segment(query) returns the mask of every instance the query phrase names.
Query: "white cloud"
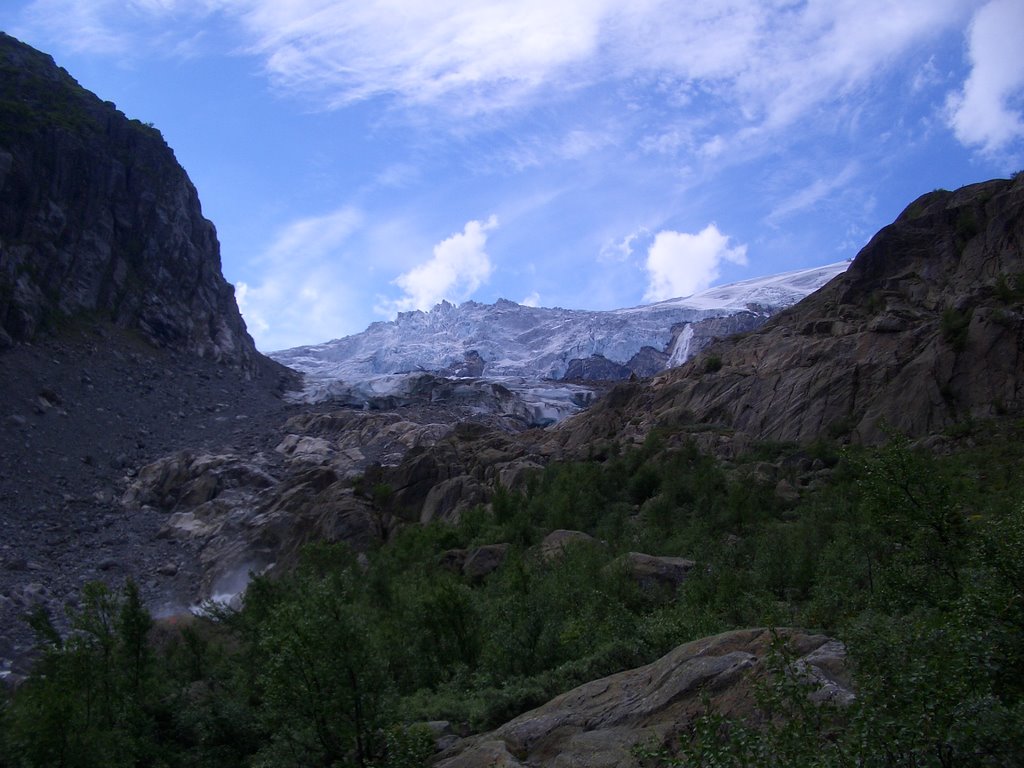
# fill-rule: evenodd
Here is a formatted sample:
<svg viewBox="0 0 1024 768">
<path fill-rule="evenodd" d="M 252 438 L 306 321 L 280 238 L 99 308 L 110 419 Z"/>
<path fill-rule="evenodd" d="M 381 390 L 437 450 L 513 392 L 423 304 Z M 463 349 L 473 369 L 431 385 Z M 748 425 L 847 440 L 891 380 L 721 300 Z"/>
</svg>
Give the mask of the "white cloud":
<svg viewBox="0 0 1024 768">
<path fill-rule="evenodd" d="M 911 88 L 914 94 L 933 86 L 940 84 L 944 79 L 942 73 L 940 73 L 936 65 L 934 55 L 914 74 L 911 84 Z"/>
<path fill-rule="evenodd" d="M 399 276 L 392 282 L 404 291 L 405 296 L 393 301 L 386 301 L 380 309 L 387 314 L 397 311 L 404 311 L 417 309 L 426 311 L 445 299 L 458 303 L 470 298 L 473 293 L 490 278 L 493 268 L 490 258 L 486 252 L 487 233 L 498 226 L 497 217 L 493 215 L 485 222 L 474 220 L 467 222 L 462 232 L 453 235 L 434 246 L 432 258 Z"/>
<path fill-rule="evenodd" d="M 682 150 L 691 150 L 695 143 L 692 126 L 684 125 L 674 127 L 642 138 L 639 143 L 640 148 L 643 152 L 653 154 L 676 155 Z"/>
<path fill-rule="evenodd" d="M 327 257 L 344 242 L 362 224 L 363 214 L 358 209 L 351 206 L 345 206 L 335 211 L 321 216 L 306 217 L 291 223 L 280 231 L 261 258 L 290 267 L 296 266 L 298 262 L 307 262 Z"/>
<path fill-rule="evenodd" d="M 538 307 L 540 304 L 540 295 L 537 291 L 533 291 L 519 302 L 522 306 L 533 307 Z"/>
<path fill-rule="evenodd" d="M 286 225 L 256 260 L 262 268 L 258 282 L 239 282 L 236 287 L 236 300 L 258 349 L 272 351 L 306 343 L 311 339 L 335 338 L 355 330 L 350 312 L 356 304 L 351 277 L 346 267 L 348 260 L 343 250 L 348 240 L 362 225 L 364 215 L 357 209 L 347 206 L 326 215 L 301 219 Z"/>
<path fill-rule="evenodd" d="M 1019 104 L 1024 92 L 1024 45 L 1020 42 L 1024 28 L 1024 3 L 1019 0 L 993 0 L 977 12 L 972 21 L 968 36 L 969 54 L 972 70 L 961 91 L 950 96 L 947 102 L 949 123 L 959 141 L 968 146 L 979 146 L 986 153 L 998 152 L 1024 136 L 1024 121 L 1020 110 L 1010 107 L 1014 100 Z"/>
<path fill-rule="evenodd" d="M 570 131 L 563 139 L 558 149 L 558 156 L 565 159 L 578 159 L 611 145 L 614 139 L 605 132 L 576 129 Z"/>
<path fill-rule="evenodd" d="M 36 0 L 25 10 L 25 22 L 32 28 L 41 30 L 73 51 L 105 51 L 108 55 L 121 56 L 131 50 L 132 32 L 119 25 L 109 23 L 110 8 L 108 3 L 84 0 Z M 18 35 L 20 31 L 16 28 L 13 34 Z"/>
<path fill-rule="evenodd" d="M 384 168 L 374 179 L 374 183 L 380 187 L 401 189 L 409 186 L 419 180 L 422 174 L 419 168 L 409 163 L 392 163 Z"/>
<path fill-rule="evenodd" d="M 648 252 L 646 267 L 648 274 L 648 286 L 644 296 L 644 301 L 656 301 L 687 296 L 709 287 L 719 276 L 720 265 L 724 262 L 746 265 L 746 245 L 729 246 L 729 237 L 720 232 L 715 224 L 711 223 L 696 235 L 668 230 L 658 232 Z"/>
</svg>

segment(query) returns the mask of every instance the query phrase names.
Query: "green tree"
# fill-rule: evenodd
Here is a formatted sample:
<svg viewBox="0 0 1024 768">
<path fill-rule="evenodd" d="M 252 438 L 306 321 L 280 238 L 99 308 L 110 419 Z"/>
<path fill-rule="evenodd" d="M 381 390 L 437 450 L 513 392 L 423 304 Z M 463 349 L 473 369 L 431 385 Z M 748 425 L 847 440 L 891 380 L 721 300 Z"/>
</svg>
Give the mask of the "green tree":
<svg viewBox="0 0 1024 768">
<path fill-rule="evenodd" d="M 100 583 L 89 583 L 83 588 L 80 608 L 71 614 L 71 633 L 62 639 L 45 613 L 39 609 L 30 620 L 36 632 L 41 656 L 31 677 L 14 699 L 10 709 L 10 743 L 25 765 L 73 767 L 98 766 L 133 766 L 154 764 L 158 750 L 152 738 L 155 694 L 149 684 L 150 655 L 146 643 L 151 620 L 142 605 L 136 586 L 129 580 L 120 596 Z"/>
<path fill-rule="evenodd" d="M 961 500 L 969 495 L 969 489 L 961 487 L 965 481 L 930 453 L 911 447 L 905 438 L 893 436 L 888 444 L 861 462 L 859 467 L 862 504 L 870 526 L 864 542 L 876 567 L 869 586 L 877 600 L 884 601 L 894 608 L 923 603 L 936 604 L 955 599 L 959 595 L 961 569 L 968 551 L 966 522 Z"/>
<path fill-rule="evenodd" d="M 375 640 L 367 613 L 355 600 L 352 573 L 346 572 L 323 578 L 303 575 L 297 578 L 288 599 L 271 608 L 260 644 L 262 700 L 261 715 L 274 740 L 260 752 L 258 766 L 366 766 L 381 750 L 380 733 L 387 720 L 390 687 L 385 657 Z"/>
</svg>

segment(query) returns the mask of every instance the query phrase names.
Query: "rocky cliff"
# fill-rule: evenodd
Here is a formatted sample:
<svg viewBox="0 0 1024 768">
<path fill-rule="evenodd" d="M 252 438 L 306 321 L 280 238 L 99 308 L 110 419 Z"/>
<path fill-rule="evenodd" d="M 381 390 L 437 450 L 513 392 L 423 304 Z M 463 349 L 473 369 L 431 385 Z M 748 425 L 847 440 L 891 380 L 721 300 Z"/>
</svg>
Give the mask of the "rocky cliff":
<svg viewBox="0 0 1024 768">
<path fill-rule="evenodd" d="M 80 86 L 49 57 L 0 32 L 0 349 L 15 340 L 32 340 L 42 329 L 56 327 L 69 318 L 84 316 L 136 330 L 155 345 L 185 351 L 257 372 L 260 360 L 235 303 L 233 289 L 222 276 L 215 227 L 203 217 L 195 188 L 156 128 L 130 119 Z"/>
<path fill-rule="evenodd" d="M 156 536 L 166 523 L 164 512 L 122 508 L 116 501 L 141 466 L 176 451 L 256 454 L 281 440 L 272 432 L 286 416 L 281 390 L 297 385 L 298 376 L 258 353 L 244 326 L 231 287 L 222 276 L 215 227 L 203 217 L 195 189 L 156 129 L 128 118 L 81 87 L 48 56 L 0 33 L 0 675 L 24 662 L 33 639 L 30 627 L 18 617 L 41 605 L 60 620 L 65 605 L 87 581 L 135 579 L 153 610 L 179 609 L 194 599 L 201 565 L 187 546 Z"/>
<path fill-rule="evenodd" d="M 685 365 L 655 378 L 650 384 L 623 385 L 591 411 L 564 424 L 559 440 L 565 446 L 586 446 L 610 436 L 640 439 L 656 426 L 758 440 L 810 442 L 822 437 L 878 442 L 890 428 L 915 436 L 926 436 L 968 419 L 999 416 L 1024 410 L 1024 175 L 1012 180 L 995 180 L 968 186 L 953 192 L 939 190 L 920 197 L 864 247 L 846 272 L 754 332 L 721 340 Z"/>
</svg>

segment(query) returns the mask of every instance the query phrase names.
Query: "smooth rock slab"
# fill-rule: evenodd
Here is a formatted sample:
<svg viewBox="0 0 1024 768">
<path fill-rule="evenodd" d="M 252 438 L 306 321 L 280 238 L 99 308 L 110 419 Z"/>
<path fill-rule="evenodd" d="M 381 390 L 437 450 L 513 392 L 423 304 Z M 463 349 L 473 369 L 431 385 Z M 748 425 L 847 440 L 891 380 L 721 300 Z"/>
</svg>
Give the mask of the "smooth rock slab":
<svg viewBox="0 0 1024 768">
<path fill-rule="evenodd" d="M 440 757 L 438 768 L 472 768 L 495 765 L 531 767 L 536 766 L 576 767 L 637 766 L 631 750 L 638 744 L 661 745 L 683 730 L 705 711 L 704 695 L 714 710 L 727 717 L 757 718 L 753 683 L 765 673 L 765 662 L 776 636 L 785 641 L 797 658 L 792 666 L 808 679 L 820 683 L 828 698 L 847 702 L 852 696 L 843 666 L 846 651 L 841 644 L 825 636 L 784 629 L 773 631 L 762 628 L 733 631 L 686 643 L 651 664 L 586 683 L 488 733 L 462 740 Z"/>
</svg>

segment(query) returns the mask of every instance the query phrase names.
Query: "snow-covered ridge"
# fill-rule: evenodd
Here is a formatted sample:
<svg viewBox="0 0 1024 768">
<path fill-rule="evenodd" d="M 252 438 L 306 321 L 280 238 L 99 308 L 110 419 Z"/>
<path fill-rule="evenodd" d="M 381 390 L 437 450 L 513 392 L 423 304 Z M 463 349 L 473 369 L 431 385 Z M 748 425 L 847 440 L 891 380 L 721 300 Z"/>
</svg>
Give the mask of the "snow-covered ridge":
<svg viewBox="0 0 1024 768">
<path fill-rule="evenodd" d="M 425 371 L 452 377 L 521 377 L 532 380 L 563 379 L 573 362 L 599 356 L 624 367 L 647 347 L 646 366 L 679 366 L 706 344 L 710 336 L 729 332 L 730 326 L 717 321 L 702 332 L 702 322 L 742 315 L 742 331 L 793 304 L 847 269 L 849 261 L 711 288 L 692 296 L 612 311 L 593 311 L 523 306 L 503 299 L 489 305 L 471 301 L 456 306 L 444 301 L 428 312 L 416 311 L 400 313 L 394 321 L 373 323 L 364 332 L 317 345 L 299 347 L 270 354 L 274 359 L 307 374 L 311 386 L 322 388 L 325 381 L 342 381 L 348 384 L 366 383 L 382 375 Z"/>
</svg>

